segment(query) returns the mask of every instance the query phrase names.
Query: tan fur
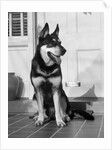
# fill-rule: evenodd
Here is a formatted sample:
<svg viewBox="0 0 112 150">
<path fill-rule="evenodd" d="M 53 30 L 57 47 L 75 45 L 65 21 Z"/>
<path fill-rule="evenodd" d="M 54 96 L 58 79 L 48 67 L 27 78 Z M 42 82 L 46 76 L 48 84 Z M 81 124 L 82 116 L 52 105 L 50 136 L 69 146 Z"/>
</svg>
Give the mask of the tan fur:
<svg viewBox="0 0 112 150">
<path fill-rule="evenodd" d="M 58 46 L 57 45 L 54 49 L 54 47 L 50 48 L 46 48 L 48 47 L 45 45 L 41 47 L 41 51 L 40 51 L 42 58 L 46 64 L 46 66 L 50 66 L 54 64 L 54 62 L 48 57 L 47 53 L 48 51 L 53 53 L 55 55 L 60 56 L 60 50 Z"/>
<path fill-rule="evenodd" d="M 61 79 L 60 75 L 59 77 L 53 77 L 48 79 L 50 83 L 51 82 L 52 83 L 54 87 L 58 88 L 60 84 L 61 80 Z"/>
<path fill-rule="evenodd" d="M 43 77 L 39 77 L 35 78 L 32 77 L 33 85 L 34 83 L 35 87 L 38 87 L 43 80 L 45 83 L 45 79 Z"/>
</svg>

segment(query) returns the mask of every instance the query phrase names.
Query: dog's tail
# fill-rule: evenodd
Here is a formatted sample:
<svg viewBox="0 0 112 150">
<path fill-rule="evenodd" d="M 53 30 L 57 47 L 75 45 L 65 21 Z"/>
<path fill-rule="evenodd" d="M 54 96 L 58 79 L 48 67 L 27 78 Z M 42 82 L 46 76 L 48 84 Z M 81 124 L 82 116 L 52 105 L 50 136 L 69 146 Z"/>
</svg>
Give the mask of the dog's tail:
<svg viewBox="0 0 112 150">
<path fill-rule="evenodd" d="M 78 118 L 82 118 L 88 120 L 94 120 L 94 116 L 92 115 L 93 114 L 82 110 L 75 109 L 77 110 L 72 110 L 71 115 L 70 113 L 70 118 L 73 119 L 74 117 Z"/>
</svg>

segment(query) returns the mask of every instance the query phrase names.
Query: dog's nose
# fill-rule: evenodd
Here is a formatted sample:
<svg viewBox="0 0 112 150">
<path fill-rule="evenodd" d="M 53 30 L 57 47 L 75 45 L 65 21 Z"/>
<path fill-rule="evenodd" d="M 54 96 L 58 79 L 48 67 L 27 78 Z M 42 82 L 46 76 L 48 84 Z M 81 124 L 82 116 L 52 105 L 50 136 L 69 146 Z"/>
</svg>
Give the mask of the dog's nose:
<svg viewBox="0 0 112 150">
<path fill-rule="evenodd" d="M 63 56 L 66 52 L 65 48 L 63 46 L 61 50 L 61 55 Z"/>
</svg>

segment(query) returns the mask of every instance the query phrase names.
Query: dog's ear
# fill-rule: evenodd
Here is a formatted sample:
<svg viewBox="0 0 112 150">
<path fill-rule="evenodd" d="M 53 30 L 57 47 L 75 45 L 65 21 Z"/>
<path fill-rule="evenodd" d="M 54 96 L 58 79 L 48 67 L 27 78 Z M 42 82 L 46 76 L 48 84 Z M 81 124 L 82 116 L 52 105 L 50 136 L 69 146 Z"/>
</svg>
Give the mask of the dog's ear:
<svg viewBox="0 0 112 150">
<path fill-rule="evenodd" d="M 58 36 L 59 36 L 59 26 L 58 23 L 54 32 L 51 34 L 54 34 Z"/>
<path fill-rule="evenodd" d="M 49 26 L 47 22 L 44 27 L 40 33 L 40 38 L 45 38 L 49 33 Z"/>
</svg>

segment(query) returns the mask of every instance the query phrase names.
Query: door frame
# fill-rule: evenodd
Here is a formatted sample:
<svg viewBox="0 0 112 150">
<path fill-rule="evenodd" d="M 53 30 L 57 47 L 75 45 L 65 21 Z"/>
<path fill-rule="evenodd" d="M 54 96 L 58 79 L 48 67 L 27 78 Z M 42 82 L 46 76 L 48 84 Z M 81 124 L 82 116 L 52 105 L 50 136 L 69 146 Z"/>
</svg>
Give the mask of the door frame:
<svg viewBox="0 0 112 150">
<path fill-rule="evenodd" d="M 29 74 L 31 70 L 31 61 L 34 56 L 37 44 L 37 12 L 31 12 L 30 14 L 29 12 L 28 19 L 28 46 L 29 60 L 29 65 L 28 63 L 29 69 Z M 30 79 L 30 73 L 29 75 L 29 99 L 32 99 L 33 93 L 34 93 L 32 85 Z"/>
</svg>

